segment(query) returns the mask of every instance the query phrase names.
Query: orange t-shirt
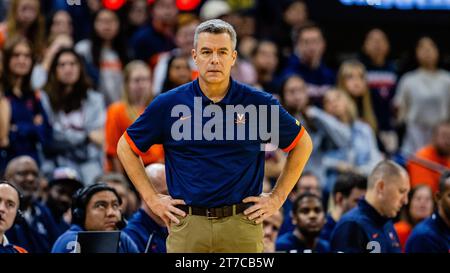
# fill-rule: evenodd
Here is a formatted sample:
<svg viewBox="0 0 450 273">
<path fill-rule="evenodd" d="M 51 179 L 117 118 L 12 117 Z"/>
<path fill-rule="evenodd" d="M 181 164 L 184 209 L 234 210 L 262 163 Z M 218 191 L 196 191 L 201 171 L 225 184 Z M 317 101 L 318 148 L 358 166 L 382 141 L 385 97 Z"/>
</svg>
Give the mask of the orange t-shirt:
<svg viewBox="0 0 450 273">
<path fill-rule="evenodd" d="M 133 122 L 127 114 L 126 107 L 125 103 L 121 102 L 116 102 L 108 107 L 105 128 L 105 146 L 107 159 L 105 169 L 109 172 L 112 168 L 112 164 L 110 160 L 111 157 L 117 157 L 117 151 L 116 153 L 117 145 L 119 140 L 122 135 L 126 130 Z M 164 162 L 164 153 L 162 145 L 154 145 L 141 157 L 145 165 L 157 162 Z M 145 110 L 143 109 L 137 114 L 140 114 Z"/>
<path fill-rule="evenodd" d="M 409 160 L 407 164 L 407 168 L 410 175 L 411 187 L 414 187 L 423 184 L 429 185 L 433 192 L 434 193 L 438 191 L 440 174 L 438 171 L 427 168 L 419 163 L 412 160 Z M 428 145 L 419 150 L 415 155 L 416 157 L 450 168 L 450 158 L 443 157 L 437 154 L 436 150 L 432 145 Z"/>
<path fill-rule="evenodd" d="M 399 238 L 400 244 L 403 252 L 404 252 L 407 240 L 412 231 L 412 227 L 411 226 L 408 222 L 404 221 L 400 221 L 394 224 L 394 228 L 396 231 Z"/>
</svg>

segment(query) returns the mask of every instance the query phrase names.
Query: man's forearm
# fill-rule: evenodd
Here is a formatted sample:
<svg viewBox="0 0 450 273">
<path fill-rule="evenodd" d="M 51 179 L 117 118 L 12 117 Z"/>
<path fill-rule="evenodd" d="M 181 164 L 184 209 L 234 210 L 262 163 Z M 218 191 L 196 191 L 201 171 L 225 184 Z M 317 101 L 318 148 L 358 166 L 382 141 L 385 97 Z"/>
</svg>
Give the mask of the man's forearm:
<svg viewBox="0 0 450 273">
<path fill-rule="evenodd" d="M 117 152 L 118 157 L 122 164 L 130 179 L 144 200 L 148 202 L 157 196 L 157 192 L 150 181 L 145 171 L 144 166 L 138 155 L 135 154 L 122 135 L 118 143 Z"/>
<path fill-rule="evenodd" d="M 308 133 L 305 131 L 304 135 L 300 139 L 296 146 L 290 152 L 288 156 L 284 167 L 272 192 L 279 200 L 283 203 L 297 182 L 312 152 L 313 146 L 312 141 Z"/>
</svg>

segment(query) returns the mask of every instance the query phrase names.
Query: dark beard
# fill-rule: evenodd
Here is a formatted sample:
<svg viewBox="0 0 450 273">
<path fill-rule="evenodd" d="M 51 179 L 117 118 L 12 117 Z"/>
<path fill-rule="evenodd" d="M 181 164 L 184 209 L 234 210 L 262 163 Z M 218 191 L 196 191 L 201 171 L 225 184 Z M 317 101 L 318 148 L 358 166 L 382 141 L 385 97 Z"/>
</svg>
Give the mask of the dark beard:
<svg viewBox="0 0 450 273">
<path fill-rule="evenodd" d="M 65 212 L 70 208 L 70 204 L 66 203 L 60 203 L 55 200 L 50 196 L 49 196 L 46 204 L 47 206 L 50 210 L 56 221 L 59 221 L 62 217 Z"/>
</svg>

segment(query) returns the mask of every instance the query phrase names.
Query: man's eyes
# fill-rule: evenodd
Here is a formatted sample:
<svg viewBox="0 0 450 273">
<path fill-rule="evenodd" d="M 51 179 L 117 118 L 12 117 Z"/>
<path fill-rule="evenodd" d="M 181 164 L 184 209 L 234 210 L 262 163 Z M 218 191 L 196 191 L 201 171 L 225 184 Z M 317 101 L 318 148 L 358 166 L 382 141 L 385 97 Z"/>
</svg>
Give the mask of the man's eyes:
<svg viewBox="0 0 450 273">
<path fill-rule="evenodd" d="M 212 51 L 202 51 L 201 54 L 203 55 L 207 55 L 212 54 Z M 223 55 L 227 55 L 228 53 L 228 51 L 224 50 L 218 52 L 220 53 L 218 54 Z"/>
</svg>

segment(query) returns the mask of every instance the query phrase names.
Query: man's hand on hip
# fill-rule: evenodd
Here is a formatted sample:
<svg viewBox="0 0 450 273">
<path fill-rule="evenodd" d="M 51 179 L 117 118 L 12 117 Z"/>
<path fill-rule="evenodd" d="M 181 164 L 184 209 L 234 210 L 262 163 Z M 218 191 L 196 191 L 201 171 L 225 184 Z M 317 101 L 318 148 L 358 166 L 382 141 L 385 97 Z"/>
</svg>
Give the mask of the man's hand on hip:
<svg viewBox="0 0 450 273">
<path fill-rule="evenodd" d="M 243 200 L 244 203 L 248 203 L 252 202 L 255 204 L 244 211 L 244 215 L 246 215 L 249 220 L 253 220 L 257 224 L 261 224 L 264 220 L 277 212 L 283 204 L 283 200 L 276 195 L 272 193 L 262 193 L 259 197 L 251 196 L 244 199 Z"/>
<path fill-rule="evenodd" d="M 186 216 L 186 213 L 178 208 L 176 208 L 176 205 L 185 205 L 184 201 L 180 199 L 174 199 L 168 195 L 159 194 L 156 198 L 146 203 L 152 211 L 163 220 L 166 226 L 170 228 L 170 221 L 174 222 L 175 224 L 179 224 L 179 219 L 175 216 L 178 215 L 184 217 Z"/>
</svg>

